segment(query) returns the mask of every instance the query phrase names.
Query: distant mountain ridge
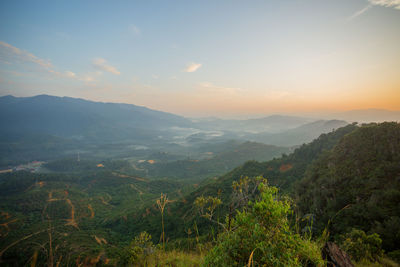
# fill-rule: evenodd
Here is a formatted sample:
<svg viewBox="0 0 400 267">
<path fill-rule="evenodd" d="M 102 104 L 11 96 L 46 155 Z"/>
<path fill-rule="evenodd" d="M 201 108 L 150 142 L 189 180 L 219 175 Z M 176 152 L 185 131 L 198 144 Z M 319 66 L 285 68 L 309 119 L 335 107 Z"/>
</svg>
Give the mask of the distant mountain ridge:
<svg viewBox="0 0 400 267">
<path fill-rule="evenodd" d="M 152 110 L 144 107 L 127 104 L 109 103 L 95 102 L 76 98 L 51 96 L 47 95 L 40 95 L 32 97 L 18 97 L 8 96 L 0 97 L 0 123 L 7 126 L 2 128 L 1 132 L 25 132 L 57 135 L 65 137 L 75 135 L 84 135 L 91 136 L 95 135 L 105 137 L 114 137 L 117 129 L 120 135 L 132 136 L 135 129 L 138 133 L 143 134 L 137 129 L 150 129 L 159 130 L 174 126 L 186 127 L 191 125 L 190 121 L 183 117 L 164 112 Z"/>
<path fill-rule="evenodd" d="M 272 133 L 285 131 L 294 128 L 298 127 L 306 123 L 312 122 L 313 119 L 304 117 L 294 116 L 279 115 L 275 114 L 276 115 L 272 115 L 260 118 L 248 119 L 223 119 L 217 118 L 199 119 L 193 120 L 196 125 L 200 128 L 212 128 L 216 130 L 227 130 L 235 132 L 244 132 L 242 131 L 253 133 L 266 132 L 270 132 Z"/>
<path fill-rule="evenodd" d="M 45 160 L 75 155 L 79 152 L 83 155 L 108 157 L 112 156 L 137 154 L 129 146 L 144 146 L 155 151 L 169 152 L 169 154 L 190 154 L 194 153 L 203 146 L 209 147 L 233 140 L 242 143 L 248 141 L 263 143 L 267 145 L 283 146 L 287 148 L 311 141 L 319 135 L 330 131 L 346 124 L 344 121 L 314 121 L 309 118 L 292 116 L 274 115 L 263 118 L 243 120 L 225 120 L 221 119 L 201 120 L 195 120 L 165 112 L 153 110 L 145 107 L 128 104 L 95 102 L 77 98 L 42 95 L 30 97 L 22 97 L 6 96 L 0 97 L 0 122 L 2 126 L 0 130 L 0 165 L 13 165 L 31 160 Z M 114 154 L 110 154 L 110 147 L 115 145 Z"/>
<path fill-rule="evenodd" d="M 257 119 L 237 120 L 211 119 L 207 120 L 192 120 L 184 117 L 131 104 L 96 102 L 77 98 L 42 95 L 30 97 L 15 97 L 11 95 L 0 97 L 0 123 L 5 126 L 0 129 L 0 134 L 37 134 L 54 135 L 66 138 L 73 138 L 100 141 L 110 141 L 117 142 L 123 140 L 128 140 L 147 143 L 156 142 L 162 139 L 172 140 L 181 134 L 175 129 L 198 129 L 198 133 L 192 137 L 210 139 L 208 134 L 204 135 L 202 131 L 222 131 L 222 138 L 257 141 L 273 145 L 293 146 L 308 142 L 321 134 L 343 126 L 347 123 L 343 121 L 314 121 L 313 119 L 293 116 L 275 115 Z"/>
<path fill-rule="evenodd" d="M 342 119 L 351 122 L 356 122 L 363 123 L 374 122 L 395 121 L 400 122 L 400 110 L 395 111 L 391 110 L 379 109 L 362 109 L 360 110 L 353 110 L 342 112 L 332 114 L 326 118 Z"/>
<path fill-rule="evenodd" d="M 167 223 L 166 227 L 172 235 L 178 236 L 184 234 L 181 228 L 172 226 L 180 223 L 187 226 L 192 224 L 197 217 L 196 210 L 192 208 L 196 198 L 202 196 L 218 196 L 223 202 L 223 208 L 226 212 L 231 198 L 232 188 L 232 183 L 246 176 L 251 177 L 262 176 L 266 177 L 271 185 L 278 186 L 283 192 L 292 192 L 293 186 L 303 178 L 309 164 L 315 160 L 327 151 L 331 150 L 345 136 L 359 128 L 354 124 L 350 124 L 330 133 L 321 135 L 310 143 L 301 146 L 288 155 L 284 155 L 265 162 L 249 161 L 227 173 L 221 176 L 208 179 L 201 184 L 198 188 L 183 198 L 182 201 L 177 201 L 171 205 L 171 213 L 175 214 L 174 220 Z M 130 224 L 136 226 L 136 231 L 145 229 L 151 225 L 155 230 L 158 222 L 153 219 L 150 215 L 143 218 L 134 215 L 134 222 Z M 207 231 L 206 224 L 202 225 L 198 220 L 196 225 L 204 231 Z"/>
<path fill-rule="evenodd" d="M 320 120 L 308 123 L 307 123 L 295 128 L 279 133 L 261 133 L 248 136 L 249 139 L 257 142 L 261 142 L 281 146 L 293 146 L 301 144 L 310 142 L 321 134 L 324 133 L 328 133 L 336 129 L 346 126 L 348 122 L 341 120 Z"/>
</svg>

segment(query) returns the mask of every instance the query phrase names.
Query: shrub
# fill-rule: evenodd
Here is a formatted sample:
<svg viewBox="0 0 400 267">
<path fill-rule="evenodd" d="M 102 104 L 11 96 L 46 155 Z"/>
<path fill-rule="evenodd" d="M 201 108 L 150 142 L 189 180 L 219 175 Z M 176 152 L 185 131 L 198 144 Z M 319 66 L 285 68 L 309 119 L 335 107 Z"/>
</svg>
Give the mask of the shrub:
<svg viewBox="0 0 400 267">
<path fill-rule="evenodd" d="M 137 265 L 142 264 L 146 265 L 145 264 L 149 255 L 153 254 L 155 251 L 155 247 L 152 242 L 151 239 L 151 235 L 146 232 L 141 232 L 140 234 L 133 239 L 130 245 L 128 250 L 130 262 Z"/>
<path fill-rule="evenodd" d="M 383 254 L 383 250 L 381 248 L 382 241 L 378 234 L 374 233 L 368 236 L 364 231 L 357 229 L 352 229 L 352 231 L 342 236 L 343 241 L 341 247 L 350 255 L 352 259 L 356 261 L 365 260 L 374 261 L 378 261 Z"/>
<path fill-rule="evenodd" d="M 398 263 L 400 263 L 400 250 L 394 250 L 396 251 L 389 252 L 388 255 L 389 257 Z"/>
<path fill-rule="evenodd" d="M 279 266 L 301 266 L 310 264 L 320 266 L 324 264 L 318 246 L 310 240 L 305 240 L 299 235 L 291 231 L 287 217 L 291 211 L 290 203 L 288 199 L 280 199 L 277 193 L 278 189 L 275 187 L 270 187 L 260 183 L 259 188 L 261 195 L 260 200 L 250 204 L 248 209 L 237 213 L 232 225 L 232 231 L 225 232 L 219 235 L 217 244 L 209 253 L 205 259 L 204 266 L 242 266 L 247 265 L 250 259 L 254 265 Z"/>
</svg>

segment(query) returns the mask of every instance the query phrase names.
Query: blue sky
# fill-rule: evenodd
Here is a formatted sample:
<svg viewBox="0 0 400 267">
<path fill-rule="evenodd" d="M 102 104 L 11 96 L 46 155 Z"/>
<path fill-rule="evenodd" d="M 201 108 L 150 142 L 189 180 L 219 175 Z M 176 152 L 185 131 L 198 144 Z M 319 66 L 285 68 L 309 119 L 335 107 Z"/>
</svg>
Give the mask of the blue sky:
<svg viewBox="0 0 400 267">
<path fill-rule="evenodd" d="M 125 102 L 191 116 L 282 113 L 367 108 L 400 109 L 400 0 L 327 0 L 277 1 L 0 1 L 0 95 L 30 96 L 40 94 L 79 97 L 98 101 Z"/>
</svg>

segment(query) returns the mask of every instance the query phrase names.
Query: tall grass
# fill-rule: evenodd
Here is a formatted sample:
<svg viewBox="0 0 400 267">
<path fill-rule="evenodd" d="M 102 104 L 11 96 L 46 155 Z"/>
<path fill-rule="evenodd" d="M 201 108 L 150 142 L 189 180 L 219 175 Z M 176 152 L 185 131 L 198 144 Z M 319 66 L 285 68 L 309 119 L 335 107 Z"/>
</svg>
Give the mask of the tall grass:
<svg viewBox="0 0 400 267">
<path fill-rule="evenodd" d="M 163 250 L 157 250 L 155 253 L 147 257 L 145 264 L 141 263 L 133 264 L 133 266 L 144 266 L 148 267 L 159 266 L 184 267 L 194 267 L 201 266 L 204 257 L 204 253 L 192 252 L 186 252 L 178 250 L 165 251 Z"/>
</svg>

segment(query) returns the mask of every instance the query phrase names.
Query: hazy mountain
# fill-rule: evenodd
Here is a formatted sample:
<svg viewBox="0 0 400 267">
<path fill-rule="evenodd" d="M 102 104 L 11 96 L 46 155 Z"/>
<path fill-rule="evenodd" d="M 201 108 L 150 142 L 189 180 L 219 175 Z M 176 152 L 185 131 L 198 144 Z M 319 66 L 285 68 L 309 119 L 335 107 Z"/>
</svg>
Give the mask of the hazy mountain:
<svg viewBox="0 0 400 267">
<path fill-rule="evenodd" d="M 195 220 L 197 221 L 197 226 L 201 228 L 204 226 L 203 231 L 209 231 L 210 228 L 201 224 L 197 217 L 196 211 L 193 207 L 194 200 L 200 196 L 217 196 L 221 198 L 223 202 L 225 212 L 230 202 L 232 187 L 232 183 L 243 177 L 255 177 L 261 175 L 267 178 L 270 184 L 275 185 L 286 192 L 291 191 L 294 184 L 302 179 L 309 165 L 326 151 L 331 150 L 346 135 L 356 130 L 358 126 L 350 124 L 327 134 L 323 134 L 312 142 L 308 144 L 303 145 L 290 154 L 265 162 L 250 161 L 217 178 L 211 178 L 204 182 L 197 189 L 171 205 L 171 213 L 174 214 L 174 220 L 167 223 L 166 228 L 176 236 L 183 236 L 184 232 L 180 229 L 184 228 L 176 226 L 180 224 L 192 225 Z M 157 213 L 155 212 L 151 215 L 144 218 L 137 216 L 134 217 L 131 230 L 141 232 L 137 229 L 148 229 L 150 224 L 154 229 L 158 222 L 156 219 Z"/>
<path fill-rule="evenodd" d="M 215 130 L 223 130 L 237 132 L 253 132 L 251 133 L 268 132 L 275 133 L 298 127 L 306 123 L 313 121 L 313 119 L 302 117 L 293 116 L 277 115 L 272 115 L 263 118 L 251 119 L 234 120 L 230 120 L 215 118 L 210 118 L 200 119 L 194 120 L 197 127 L 207 129 L 211 128 Z"/>
<path fill-rule="evenodd" d="M 236 120 L 211 119 L 194 121 L 183 117 L 168 113 L 149 109 L 145 107 L 127 104 L 94 102 L 75 98 L 40 95 L 32 97 L 18 97 L 8 96 L 0 97 L 0 122 L 3 126 L 0 130 L 0 145 L 3 153 L 0 153 L 0 165 L 14 165 L 19 162 L 39 159 L 44 160 L 59 157 L 71 156 L 79 151 L 84 155 L 92 157 L 130 157 L 143 155 L 130 146 L 135 145 L 143 145 L 156 151 L 163 151 L 174 154 L 180 158 L 184 155 L 193 155 L 200 160 L 202 147 L 217 146 L 229 140 L 252 141 L 273 145 L 289 147 L 302 144 L 311 141 L 323 133 L 329 132 L 347 124 L 345 121 L 332 120 L 311 122 L 309 118 L 275 115 L 258 119 Z"/>
<path fill-rule="evenodd" d="M 140 165 L 140 168 L 147 169 L 150 176 L 164 178 L 164 177 L 198 181 L 205 178 L 222 174 L 250 160 L 266 161 L 280 156 L 285 153 L 290 153 L 292 149 L 285 147 L 281 147 L 252 142 L 239 143 L 231 141 L 223 144 L 215 145 L 219 151 L 226 143 L 226 147 L 221 151 L 216 153 L 210 152 L 206 152 L 207 157 L 200 160 L 195 160 L 188 158 L 175 161 L 163 161 L 150 164 L 151 163 L 146 162 Z"/>
<path fill-rule="evenodd" d="M 396 121 L 400 121 L 400 111 L 393 111 L 381 109 L 364 109 L 360 110 L 354 110 L 332 114 L 326 117 L 345 120 L 351 122 L 357 122 L 362 123 L 369 122 L 373 122 Z"/>
<path fill-rule="evenodd" d="M 173 126 L 187 127 L 191 125 L 190 121 L 182 117 L 168 113 L 152 110 L 144 107 L 127 104 L 109 103 L 95 102 L 81 99 L 66 97 L 60 97 L 45 95 L 30 97 L 18 97 L 8 96 L 0 97 L 0 122 L 2 126 L 1 132 L 33 133 L 48 134 L 67 137 L 75 136 L 82 137 L 114 139 L 119 138 L 127 138 L 140 139 L 153 137 L 160 133 L 149 131 L 150 130 L 160 131 Z"/>
<path fill-rule="evenodd" d="M 318 121 L 307 123 L 298 127 L 279 133 L 265 133 L 255 134 L 251 136 L 247 136 L 248 139 L 269 144 L 283 146 L 293 146 L 298 145 L 309 142 L 318 137 L 320 134 L 327 133 L 344 126 L 348 124 L 346 121 L 338 120 L 318 120 Z"/>
</svg>

